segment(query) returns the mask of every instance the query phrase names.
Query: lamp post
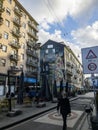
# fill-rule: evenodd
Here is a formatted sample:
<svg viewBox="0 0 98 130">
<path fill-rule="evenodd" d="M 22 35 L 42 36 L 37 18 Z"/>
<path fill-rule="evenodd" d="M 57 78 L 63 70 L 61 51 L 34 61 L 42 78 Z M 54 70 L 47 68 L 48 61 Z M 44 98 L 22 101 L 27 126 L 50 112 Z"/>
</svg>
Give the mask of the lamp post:
<svg viewBox="0 0 98 130">
<path fill-rule="evenodd" d="M 18 104 L 22 104 L 23 102 L 23 92 L 24 80 L 24 76 L 23 69 L 22 69 L 18 71 L 22 71 L 21 72 L 19 83 L 19 88 L 17 101 Z"/>
<path fill-rule="evenodd" d="M 8 95 L 9 107 L 9 111 L 13 110 L 12 109 L 11 102 L 11 94 L 10 81 L 10 71 L 9 69 L 7 73 L 8 75 L 8 93 L 9 97 Z"/>
<path fill-rule="evenodd" d="M 7 116 L 11 116 L 10 117 L 21 114 L 21 111 L 19 110 L 12 110 L 11 97 L 11 88 L 10 84 L 11 86 L 10 77 L 11 72 L 12 73 L 16 74 L 15 73 L 22 71 L 23 74 L 23 70 L 19 69 L 11 68 L 12 69 L 8 69 L 7 73 L 8 77 L 8 103 L 9 103 L 8 107 L 9 105 L 8 110 L 9 110 Z"/>
</svg>

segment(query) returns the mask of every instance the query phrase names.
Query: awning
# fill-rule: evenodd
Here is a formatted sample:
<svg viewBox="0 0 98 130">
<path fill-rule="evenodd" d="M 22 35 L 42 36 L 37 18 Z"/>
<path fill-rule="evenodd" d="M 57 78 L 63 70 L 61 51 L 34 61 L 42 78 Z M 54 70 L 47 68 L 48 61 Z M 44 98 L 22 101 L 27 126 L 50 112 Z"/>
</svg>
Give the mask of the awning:
<svg viewBox="0 0 98 130">
<path fill-rule="evenodd" d="M 36 83 L 36 79 L 34 78 L 32 78 L 24 77 L 24 82 L 32 83 Z"/>
</svg>

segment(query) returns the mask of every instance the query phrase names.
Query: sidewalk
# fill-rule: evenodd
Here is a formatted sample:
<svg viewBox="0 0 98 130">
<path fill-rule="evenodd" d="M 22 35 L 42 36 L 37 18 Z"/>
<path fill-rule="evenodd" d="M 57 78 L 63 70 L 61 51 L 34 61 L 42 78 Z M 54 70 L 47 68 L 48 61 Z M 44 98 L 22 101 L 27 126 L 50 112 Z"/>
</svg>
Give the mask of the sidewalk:
<svg viewBox="0 0 98 130">
<path fill-rule="evenodd" d="M 27 107 L 23 105 L 15 105 L 15 109 L 17 109 L 22 110 L 22 114 L 14 117 L 7 117 L 5 112 L 2 112 L 2 114 L 0 114 L 0 130 L 4 130 L 4 129 L 19 123 L 26 120 L 36 116 L 43 113 L 53 109 L 56 108 L 57 103 L 46 102 L 46 107 L 37 108 L 35 104 L 32 104 L 32 107 Z M 76 97 L 69 100 L 74 100 L 79 97 Z M 78 130 L 80 130 L 79 128 Z M 86 128 L 85 130 L 87 130 Z"/>
<path fill-rule="evenodd" d="M 27 107 L 23 105 L 15 105 L 15 109 L 21 110 L 22 112 L 23 113 L 17 116 L 11 117 L 6 116 L 7 113 L 6 112 L 2 112 L 2 114 L 0 114 L 0 130 L 3 130 L 8 127 L 19 123 L 20 122 L 24 121 L 31 118 L 43 113 L 53 109 L 56 108 L 56 103 L 46 102 L 46 106 L 47 107 L 37 108 L 35 104 L 32 104 L 31 108 L 30 106 Z"/>
</svg>

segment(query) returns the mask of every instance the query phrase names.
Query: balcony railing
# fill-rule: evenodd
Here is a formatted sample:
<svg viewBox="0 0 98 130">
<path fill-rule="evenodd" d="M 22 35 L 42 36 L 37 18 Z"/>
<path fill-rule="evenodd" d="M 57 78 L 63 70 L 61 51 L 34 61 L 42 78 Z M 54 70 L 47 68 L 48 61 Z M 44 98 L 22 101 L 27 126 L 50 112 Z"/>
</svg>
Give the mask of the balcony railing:
<svg viewBox="0 0 98 130">
<path fill-rule="evenodd" d="M 27 49 L 26 52 L 27 54 L 33 56 L 34 58 L 38 58 L 38 56 L 35 52 L 34 54 L 34 51 Z"/>
<path fill-rule="evenodd" d="M 21 18 L 22 16 L 22 11 L 16 7 L 14 8 L 14 12 L 20 16 Z"/>
<path fill-rule="evenodd" d="M 19 60 L 19 56 L 16 54 L 12 55 L 12 53 L 9 58 L 10 58 L 10 60 L 18 61 Z"/>
<path fill-rule="evenodd" d="M 28 33 L 28 35 L 36 40 L 38 40 L 38 36 L 33 33 L 30 31 L 26 32 Z"/>
<path fill-rule="evenodd" d="M 32 28 L 34 29 L 38 32 L 37 26 L 33 25 L 35 24 L 30 21 L 28 21 L 28 25 Z"/>
<path fill-rule="evenodd" d="M 72 70 L 67 68 L 66 71 L 66 73 L 72 76 L 73 75 Z"/>
<path fill-rule="evenodd" d="M 19 30 L 17 30 L 13 29 L 11 32 L 12 34 L 19 38 L 21 37 L 21 34 Z"/>
<path fill-rule="evenodd" d="M 0 13 L 2 13 L 6 10 L 5 9 L 2 4 L 1 2 L 0 5 Z"/>
<path fill-rule="evenodd" d="M 13 20 L 14 24 L 20 27 L 21 27 L 21 23 L 19 19 L 15 18 L 13 18 Z"/>
<path fill-rule="evenodd" d="M 19 49 L 21 47 L 18 42 L 10 42 L 9 45 L 17 49 Z"/>
<path fill-rule="evenodd" d="M 33 70 L 31 71 L 26 71 L 25 75 L 26 73 L 26 77 L 27 76 L 35 77 L 36 79 L 36 76 L 37 72 L 33 72 Z"/>
<path fill-rule="evenodd" d="M 32 40 L 29 39 L 27 42 L 27 44 L 28 46 L 33 47 L 34 44 Z"/>
<path fill-rule="evenodd" d="M 69 67 L 71 67 L 71 63 L 67 61 L 66 65 Z"/>
<path fill-rule="evenodd" d="M 37 62 L 32 61 L 28 60 L 27 59 L 26 64 L 34 67 L 37 67 L 38 63 L 37 65 Z"/>
</svg>

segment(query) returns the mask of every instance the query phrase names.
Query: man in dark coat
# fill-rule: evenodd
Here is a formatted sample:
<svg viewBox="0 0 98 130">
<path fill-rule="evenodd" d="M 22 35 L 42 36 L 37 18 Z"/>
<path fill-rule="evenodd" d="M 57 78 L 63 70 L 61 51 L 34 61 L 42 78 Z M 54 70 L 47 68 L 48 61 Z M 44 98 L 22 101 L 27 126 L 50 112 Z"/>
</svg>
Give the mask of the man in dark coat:
<svg viewBox="0 0 98 130">
<path fill-rule="evenodd" d="M 71 114 L 71 109 L 69 100 L 66 96 L 66 92 L 64 91 L 62 91 L 61 94 L 62 95 L 60 99 L 58 101 L 57 107 L 57 111 L 59 111 L 59 109 L 63 119 L 63 130 L 67 130 L 67 125 L 66 122 L 68 113 L 70 116 Z"/>
</svg>

